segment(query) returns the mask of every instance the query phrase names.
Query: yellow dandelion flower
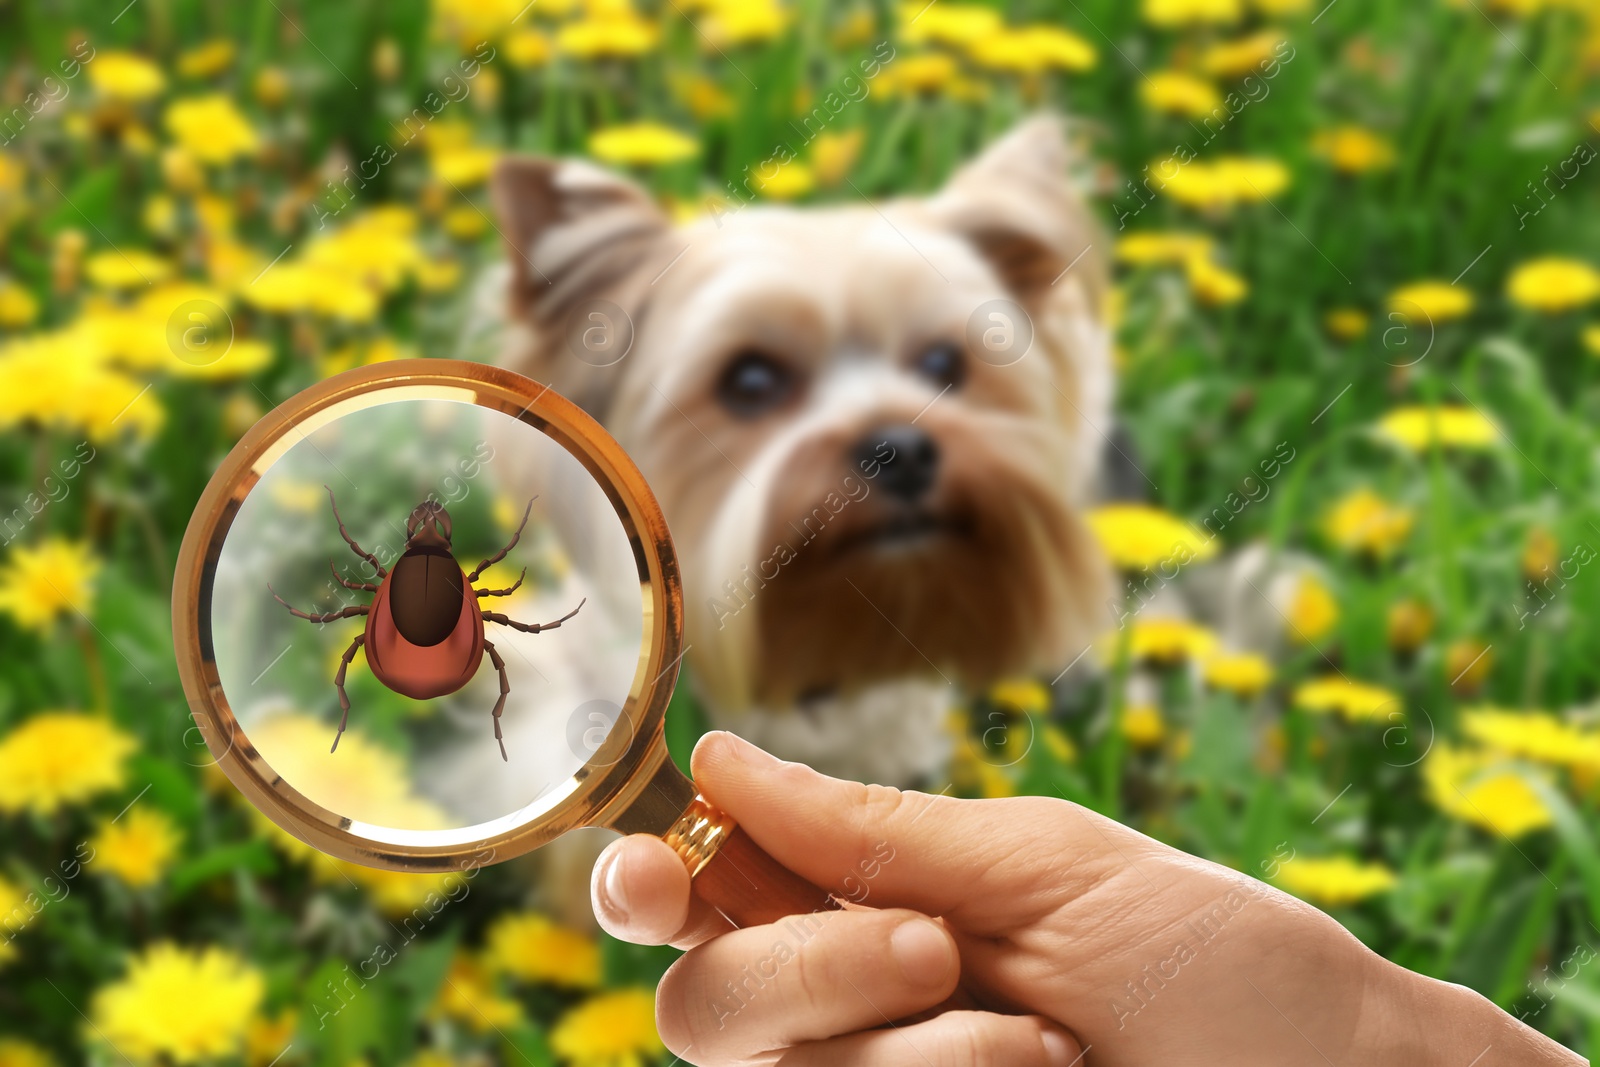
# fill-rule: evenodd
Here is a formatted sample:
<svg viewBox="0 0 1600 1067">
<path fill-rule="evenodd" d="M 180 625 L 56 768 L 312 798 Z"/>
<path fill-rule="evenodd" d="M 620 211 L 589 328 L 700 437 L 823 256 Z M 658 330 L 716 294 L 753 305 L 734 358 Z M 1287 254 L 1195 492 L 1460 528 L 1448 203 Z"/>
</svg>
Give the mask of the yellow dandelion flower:
<svg viewBox="0 0 1600 1067">
<path fill-rule="evenodd" d="M 1532 711 L 1522 712 L 1486 706 L 1463 710 L 1462 727 L 1465 734 L 1486 748 L 1509 756 L 1529 759 L 1554 766 L 1600 769 L 1600 729 L 1580 727 L 1543 712 Z"/>
<path fill-rule="evenodd" d="M 1497 443 L 1501 432 L 1496 424 L 1474 407 L 1443 405 L 1436 407 L 1413 406 L 1396 409 L 1384 416 L 1376 426 L 1381 437 L 1415 452 L 1423 452 L 1436 445 L 1442 448 L 1485 449 Z"/>
<path fill-rule="evenodd" d="M 91 842 L 95 858 L 91 868 L 94 873 L 114 876 L 130 886 L 141 888 L 155 884 L 166 871 L 182 840 L 176 825 L 166 815 L 152 809 L 135 807 L 117 819 L 102 826 Z"/>
<path fill-rule="evenodd" d="M 1140 95 L 1145 106 L 1155 111 L 1197 118 L 1207 115 L 1222 105 L 1222 95 L 1210 81 L 1185 71 L 1166 70 L 1152 73 L 1140 85 Z"/>
<path fill-rule="evenodd" d="M 135 249 L 120 250 L 112 249 L 91 255 L 85 264 L 85 272 L 93 284 L 106 289 L 125 289 L 162 282 L 172 274 L 172 267 L 169 262 L 146 251 Z"/>
<path fill-rule="evenodd" d="M 0 740 L 0 812 L 13 813 L 25 811 L 48 816 L 67 805 L 83 803 L 100 794 L 121 789 L 125 783 L 125 763 L 137 746 L 135 741 L 104 717 L 74 712 L 55 711 L 36 714 L 22 722 Z"/>
<path fill-rule="evenodd" d="M 238 158 L 254 155 L 260 144 L 254 130 L 230 98 L 219 93 L 174 101 L 168 106 L 164 119 L 167 130 L 178 144 L 199 161 L 216 165 L 227 164 Z"/>
<path fill-rule="evenodd" d="M 1459 697 L 1470 697 L 1476 694 L 1486 681 L 1494 662 L 1493 647 L 1479 639 L 1469 637 L 1452 642 L 1446 649 L 1443 666 L 1443 673 L 1452 692 Z"/>
<path fill-rule="evenodd" d="M 464 189 L 478 185 L 486 181 L 500 155 L 497 149 L 477 146 L 453 146 L 432 153 L 430 162 L 434 177 L 448 185 Z"/>
<path fill-rule="evenodd" d="M 179 1064 L 197 1063 L 237 1056 L 243 1049 L 246 1028 L 261 1002 L 265 988 L 261 973 L 233 952 L 216 946 L 188 950 L 170 943 L 157 943 L 131 962 L 124 978 L 100 990 L 94 997 L 92 1034 L 115 1051 L 139 1062 L 164 1058 Z"/>
<path fill-rule="evenodd" d="M 1141 9 L 1144 20 L 1151 25 L 1159 28 L 1170 29 L 1198 25 L 1216 25 L 1231 24 L 1239 21 L 1243 14 L 1242 0 L 1143 0 Z"/>
<path fill-rule="evenodd" d="M 526 69 L 538 66 L 548 61 L 552 52 L 552 43 L 544 33 L 535 29 L 520 29 L 509 35 L 504 42 L 504 48 L 507 59 L 515 68 Z"/>
<path fill-rule="evenodd" d="M 1182 265 L 1194 258 L 1210 256 L 1215 242 L 1206 234 L 1183 231 L 1142 231 L 1129 234 L 1117 240 L 1114 255 L 1119 261 L 1138 266 L 1153 265 Z"/>
<path fill-rule="evenodd" d="M 101 566 L 87 544 L 52 536 L 35 547 L 17 545 L 0 568 L 0 610 L 12 616 L 19 626 L 43 632 L 59 617 L 71 613 L 89 614 L 93 609 L 94 583 Z"/>
<path fill-rule="evenodd" d="M 1389 647 L 1398 654 L 1408 655 L 1414 652 L 1432 635 L 1435 619 L 1433 611 L 1427 604 L 1415 599 L 1403 599 L 1390 606 L 1386 614 L 1386 636 Z"/>
<path fill-rule="evenodd" d="M 1195 160 L 1185 164 L 1175 157 L 1155 162 L 1150 169 L 1158 182 L 1160 191 L 1188 206 L 1207 211 L 1225 210 L 1240 204 L 1266 200 L 1288 187 L 1290 180 L 1289 170 L 1278 160 L 1249 157 L 1223 157 L 1213 162 Z"/>
<path fill-rule="evenodd" d="M 1311 145 L 1313 153 L 1326 160 L 1337 170 L 1350 174 L 1357 174 L 1390 167 L 1395 160 L 1395 150 L 1392 144 L 1369 129 L 1354 125 L 1343 125 L 1315 133 Z"/>
<path fill-rule="evenodd" d="M 484 961 L 490 969 L 523 981 L 579 988 L 596 988 L 602 983 L 600 948 L 592 937 L 564 927 L 542 914 L 525 912 L 502 915 L 491 925 L 486 935 Z"/>
<path fill-rule="evenodd" d="M 39 301 L 25 288 L 12 282 L 0 282 L 0 326 L 13 329 L 27 327 L 37 319 L 39 312 Z"/>
<path fill-rule="evenodd" d="M 1127 707 L 1122 711 L 1119 728 L 1123 736 L 1136 748 L 1146 749 L 1158 747 L 1166 737 L 1166 724 L 1158 708 L 1149 704 L 1135 704 Z"/>
<path fill-rule="evenodd" d="M 1546 314 L 1558 314 L 1588 305 L 1600 296 L 1600 271 L 1585 261 L 1560 257 L 1546 257 L 1521 264 L 1512 272 L 1507 285 L 1507 294 L 1513 302 L 1524 308 Z"/>
<path fill-rule="evenodd" d="M 430 258 L 419 263 L 415 269 L 415 278 L 418 286 L 422 291 L 432 293 L 448 292 L 454 290 L 459 284 L 463 275 L 462 265 L 459 260 Z"/>
<path fill-rule="evenodd" d="M 303 262 L 284 262 L 271 267 L 241 293 L 248 302 L 263 310 L 282 313 L 311 312 L 352 322 L 370 321 L 376 314 L 379 306 L 379 292 L 358 275 L 327 263 Z"/>
<path fill-rule="evenodd" d="M 660 39 L 660 30 L 656 24 L 631 14 L 584 18 L 564 24 L 557 33 L 556 44 L 559 51 L 580 58 L 634 58 L 656 49 Z"/>
<path fill-rule="evenodd" d="M 1069 737 L 1058 728 L 1052 725 L 1046 725 L 1041 732 L 1041 739 L 1046 749 L 1054 759 L 1062 763 L 1072 763 L 1078 759 L 1078 750 Z"/>
<path fill-rule="evenodd" d="M 85 434 L 97 442 L 128 431 L 148 438 L 162 423 L 164 413 L 157 398 L 146 394 L 146 386 L 108 366 L 93 337 L 79 326 L 68 329 L 25 336 L 0 347 L 0 427 L 31 425 Z"/>
<path fill-rule="evenodd" d="M 1169 666 L 1186 661 L 1197 661 L 1206 657 L 1218 647 L 1218 637 L 1209 628 L 1182 619 L 1160 618 L 1151 619 L 1139 618 L 1134 620 L 1128 639 L 1128 652 L 1133 660 Z M 1119 636 L 1114 633 L 1107 636 L 1106 641 L 1114 648 Z"/>
<path fill-rule="evenodd" d="M 915 94 L 932 94 L 947 88 L 960 80 L 960 70 L 957 60 L 946 52 L 927 52 L 898 58 L 879 75 L 878 84 L 888 96 L 898 93 Z"/>
<path fill-rule="evenodd" d="M 111 99 L 130 102 L 144 101 L 160 94 L 165 88 L 166 80 L 160 68 L 145 57 L 130 52 L 100 52 L 87 67 L 90 84 L 101 94 Z"/>
<path fill-rule="evenodd" d="M 1388 306 L 1391 313 L 1407 316 L 1419 311 L 1432 323 L 1439 324 L 1463 317 L 1473 309 L 1474 301 L 1471 292 L 1444 281 L 1423 280 L 1398 288 L 1390 295 Z"/>
<path fill-rule="evenodd" d="M 1041 715 L 1049 709 L 1050 700 L 1048 688 L 1033 678 L 1023 678 L 1000 682 L 989 688 L 987 698 L 994 703 L 1025 714 Z"/>
<path fill-rule="evenodd" d="M 1312 903 L 1330 907 L 1346 906 L 1385 892 L 1397 884 L 1398 878 L 1391 869 L 1380 863 L 1362 863 L 1349 857 L 1303 858 L 1297 856 L 1280 865 L 1275 881 L 1286 890 Z"/>
<path fill-rule="evenodd" d="M 834 186 L 842 182 L 852 169 L 860 153 L 864 141 L 865 131 L 859 128 L 842 133 L 825 132 L 818 135 L 810 148 L 811 165 L 818 184 L 825 188 Z"/>
<path fill-rule="evenodd" d="M 1337 623 L 1340 616 L 1338 605 L 1331 591 L 1317 578 L 1308 574 L 1298 580 L 1286 612 L 1289 623 L 1289 636 L 1298 643 L 1314 643 L 1329 633 Z"/>
<path fill-rule="evenodd" d="M 1207 257 L 1193 257 L 1186 262 L 1186 276 L 1191 290 L 1199 301 L 1209 306 L 1224 306 L 1238 302 L 1248 295 L 1249 289 L 1248 282 L 1238 275 L 1220 266 Z"/>
<path fill-rule="evenodd" d="M 463 204 L 447 211 L 442 220 L 442 226 L 447 234 L 458 241 L 469 242 L 480 238 L 488 231 L 489 221 L 482 210 L 471 204 Z"/>
<path fill-rule="evenodd" d="M 1350 722 L 1386 720 L 1403 711 L 1403 703 L 1396 693 L 1383 687 L 1348 679 L 1341 675 L 1325 675 L 1304 682 L 1293 691 L 1293 703 L 1304 710 L 1316 713 L 1337 712 Z"/>
<path fill-rule="evenodd" d="M 645 166 L 670 164 L 694 157 L 699 151 L 698 143 L 690 136 L 670 127 L 655 123 L 642 122 L 601 129 L 592 134 L 588 145 L 590 153 L 600 160 L 615 165 L 632 165 Z"/>
<path fill-rule="evenodd" d="M 281 106 L 287 98 L 291 87 L 289 76 L 285 70 L 279 66 L 269 65 L 260 69 L 254 78 L 253 89 L 256 100 L 266 108 L 275 109 Z"/>
<path fill-rule="evenodd" d="M 188 78 L 201 79 L 214 77 L 226 71 L 233 65 L 237 50 L 233 42 L 224 38 L 217 38 L 182 53 L 176 62 L 179 73 Z"/>
<path fill-rule="evenodd" d="M 1512 838 L 1550 826 L 1554 819 L 1529 780 L 1529 771 L 1513 766 L 1494 754 L 1467 751 L 1440 744 L 1423 760 L 1422 771 L 1429 796 L 1434 805 L 1450 816 Z"/>
<path fill-rule="evenodd" d="M 245 1043 L 245 1061 L 252 1067 L 269 1067 L 278 1061 L 294 1038 L 299 1022 L 297 1013 L 292 1008 L 286 1008 L 272 1016 L 258 1015 L 251 1020 L 246 1030 Z"/>
<path fill-rule="evenodd" d="M 1110 504 L 1090 510 L 1086 520 L 1108 558 L 1117 566 L 1125 570 L 1148 571 L 1158 567 L 1180 567 L 1194 561 L 1207 559 L 1216 554 L 1218 548 L 1214 536 L 1166 511 L 1141 504 Z"/>
<path fill-rule="evenodd" d="M 772 199 L 787 200 L 798 198 L 810 192 L 816 185 L 815 174 L 808 165 L 793 161 L 778 165 L 769 175 L 756 177 L 756 187 L 761 194 Z"/>
<path fill-rule="evenodd" d="M 1017 795 L 1017 787 L 1004 767 L 997 765 L 997 761 L 1009 762 L 1010 756 L 995 757 L 982 750 L 966 732 L 964 721 L 958 719 L 951 725 L 956 737 L 949 770 L 951 786 L 961 794 L 993 799 Z M 1012 735 L 1008 733 L 1006 738 L 1009 742 Z"/>
<path fill-rule="evenodd" d="M 563 1015 L 549 1033 L 551 1046 L 557 1057 L 574 1067 L 630 1067 L 662 1055 L 665 1050 L 655 1026 L 654 994 L 646 988 L 629 988 L 607 992 L 586 1000 Z"/>
<path fill-rule="evenodd" d="M 729 48 L 772 40 L 782 34 L 792 20 L 791 12 L 774 0 L 718 0 L 707 5 L 706 15 L 699 20 L 698 27 L 708 48 Z"/>
<path fill-rule="evenodd" d="M 1206 656 L 1202 666 L 1202 676 L 1205 684 L 1215 689 L 1231 693 L 1243 700 L 1253 699 L 1272 681 L 1274 673 L 1270 663 L 1261 655 L 1245 652 L 1226 652 Z"/>
<path fill-rule="evenodd" d="M 959 48 L 1003 30 L 1003 21 L 999 12 L 992 8 L 976 4 L 944 3 L 925 5 L 915 0 L 898 8 L 901 38 L 909 44 L 939 43 Z"/>
<path fill-rule="evenodd" d="M 1271 17 L 1278 17 L 1302 14 L 1309 12 L 1312 8 L 1312 0 L 1251 0 L 1252 5 L 1259 13 Z"/>
<path fill-rule="evenodd" d="M 501 992 L 481 963 L 459 953 L 451 964 L 445 979 L 429 1012 L 432 1016 L 450 1018 L 462 1023 L 477 1033 L 485 1033 L 515 1025 L 522 1020 L 523 1012 L 519 1002 Z"/>
<path fill-rule="evenodd" d="M 1087 40 L 1058 26 L 1046 23 L 1024 25 L 1019 31 L 1047 68 L 1073 72 L 1092 70 L 1097 61 L 1097 52 Z"/>
<path fill-rule="evenodd" d="M 267 343 L 256 339 L 235 339 L 222 356 L 207 362 L 191 362 L 184 360 L 170 360 L 165 368 L 178 378 L 215 381 L 234 380 L 256 374 L 270 365 L 274 358 L 273 347 Z"/>
<path fill-rule="evenodd" d="M 1540 582 L 1546 580 L 1560 563 L 1560 546 L 1549 530 L 1542 526 L 1535 526 L 1527 532 L 1520 559 L 1522 573 L 1529 582 Z"/>
<path fill-rule="evenodd" d="M 971 41 L 966 46 L 968 54 L 977 65 L 994 70 L 1022 74 L 1033 74 L 1052 69 L 1077 72 L 1092 69 L 1097 57 L 1094 49 L 1087 41 L 1061 28 L 1045 25 L 1034 25 L 1010 29 L 1001 29 Z"/>
<path fill-rule="evenodd" d="M 1591 324 L 1584 328 L 1581 335 L 1582 344 L 1592 356 L 1600 357 L 1600 324 Z"/>
<path fill-rule="evenodd" d="M 0 1040 L 0 1067 L 55 1067 L 55 1061 L 47 1051 L 20 1039 L 6 1038 Z"/>
<path fill-rule="evenodd" d="M 1323 318 L 1324 327 L 1331 336 L 1340 341 L 1349 342 L 1359 339 L 1366 334 L 1370 319 L 1364 311 L 1354 308 L 1336 308 L 1329 311 Z"/>
<path fill-rule="evenodd" d="M 1349 552 L 1365 553 L 1377 558 L 1388 558 L 1409 535 L 1414 521 L 1413 510 L 1387 502 L 1369 488 L 1364 487 L 1353 491 L 1334 504 L 1325 516 L 1323 526 L 1325 534 L 1332 543 Z"/>
<path fill-rule="evenodd" d="M 1239 78 L 1262 71 L 1278 53 L 1287 40 L 1283 30 L 1269 28 L 1243 38 L 1220 42 L 1205 49 L 1199 58 L 1199 68 L 1212 77 Z"/>
</svg>

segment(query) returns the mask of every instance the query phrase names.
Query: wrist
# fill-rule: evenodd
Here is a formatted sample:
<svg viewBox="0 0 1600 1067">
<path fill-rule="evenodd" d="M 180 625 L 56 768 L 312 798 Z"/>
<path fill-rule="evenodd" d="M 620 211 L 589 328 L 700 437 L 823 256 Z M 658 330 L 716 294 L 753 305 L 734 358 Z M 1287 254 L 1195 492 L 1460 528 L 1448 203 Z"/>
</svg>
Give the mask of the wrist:
<svg viewBox="0 0 1600 1067">
<path fill-rule="evenodd" d="M 1383 1066 L 1460 1067 L 1483 1057 L 1484 1061 L 1525 1063 L 1537 1067 L 1581 1067 L 1589 1061 L 1510 1016 L 1474 990 L 1413 973 L 1372 953 L 1368 961 L 1362 1008 L 1355 1038 L 1356 1061 Z"/>
</svg>

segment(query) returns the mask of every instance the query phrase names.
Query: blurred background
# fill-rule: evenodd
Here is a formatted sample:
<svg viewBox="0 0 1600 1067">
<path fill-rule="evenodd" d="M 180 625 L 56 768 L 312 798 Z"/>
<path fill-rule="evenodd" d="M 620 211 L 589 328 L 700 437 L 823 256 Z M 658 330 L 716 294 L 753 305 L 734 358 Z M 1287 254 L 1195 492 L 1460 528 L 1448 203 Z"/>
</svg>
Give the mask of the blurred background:
<svg viewBox="0 0 1600 1067">
<path fill-rule="evenodd" d="M 477 275 L 502 254 L 484 183 L 501 152 L 583 154 L 636 175 L 680 218 L 728 208 L 729 182 L 791 144 L 790 159 L 757 182 L 762 198 L 807 203 L 932 190 L 982 143 L 1044 106 L 1073 117 L 1092 203 L 1115 246 L 1118 413 L 1146 476 L 1142 503 L 1105 507 L 1093 518 L 1124 578 L 1129 617 L 1100 650 L 1110 699 L 1023 677 L 978 694 L 949 725 L 957 750 L 944 786 L 964 795 L 1063 794 L 1187 850 L 1261 877 L 1328 910 L 1377 951 L 1421 972 L 1465 983 L 1581 1052 L 1600 1047 L 1600 623 L 1596 575 L 1600 316 L 1600 5 L 1593 0 L 1026 0 L 1011 5 L 754 0 L 460 0 L 0 4 L 0 1067 L 123 1062 L 284 1064 L 667 1063 L 652 1025 L 652 985 L 674 953 L 632 948 L 557 918 L 532 866 L 486 868 L 460 897 L 437 878 L 372 872 L 313 854 L 253 815 L 216 771 L 189 720 L 172 657 L 168 596 L 176 549 L 196 498 L 221 456 L 270 407 L 317 379 L 364 362 L 459 351 Z M 1179 546 L 1220 563 L 1263 550 L 1299 561 L 1280 597 L 1288 641 L 1227 650 L 1202 622 L 1133 611 Z M 341 744 L 348 789 L 380 792 L 404 777 L 403 756 L 357 728 Z M 682 686 L 668 719 L 675 754 L 683 759 L 704 723 Z M 520 509 L 498 499 L 480 506 L 508 534 Z M 820 136 L 795 131 L 819 106 L 831 117 Z M 278 503 L 323 518 L 317 493 Z M 352 693 L 376 687 L 358 660 Z"/>
</svg>

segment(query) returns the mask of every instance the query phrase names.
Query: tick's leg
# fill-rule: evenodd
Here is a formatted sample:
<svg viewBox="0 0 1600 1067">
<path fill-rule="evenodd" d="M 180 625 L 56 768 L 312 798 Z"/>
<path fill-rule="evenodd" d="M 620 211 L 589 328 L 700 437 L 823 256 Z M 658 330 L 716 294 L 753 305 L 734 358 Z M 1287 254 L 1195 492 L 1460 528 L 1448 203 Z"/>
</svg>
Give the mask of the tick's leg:
<svg viewBox="0 0 1600 1067">
<path fill-rule="evenodd" d="M 499 745 L 503 760 L 509 762 L 504 744 L 501 727 L 501 716 L 510 689 L 504 661 L 498 653 L 493 643 L 486 640 L 484 644 L 487 653 L 498 674 L 500 686 L 500 693 L 493 712 L 494 735 Z"/>
<path fill-rule="evenodd" d="M 344 686 L 347 668 L 352 661 L 358 649 L 365 643 L 365 633 L 356 636 L 344 653 L 335 677 L 335 686 L 338 693 L 342 712 L 341 718 L 330 753 L 336 750 L 340 739 L 347 725 L 350 704 Z"/>
<path fill-rule="evenodd" d="M 375 556 L 363 549 L 349 534 L 339 514 L 333 491 L 326 484 L 323 488 L 328 489 L 333 512 L 337 521 L 340 534 L 353 551 L 372 565 L 376 570 L 378 577 L 382 578 L 387 575 L 387 571 L 378 561 Z"/>
<path fill-rule="evenodd" d="M 380 588 L 376 585 L 367 583 L 352 582 L 340 575 L 332 560 L 330 560 L 330 567 L 337 581 L 346 588 L 375 592 Z"/>
<path fill-rule="evenodd" d="M 556 621 L 542 624 L 530 624 L 513 620 L 498 612 L 484 612 L 483 617 L 485 621 L 493 622 L 509 626 L 522 632 L 535 633 L 560 627 L 566 621 L 574 617 L 586 602 L 586 597 L 576 608 Z"/>
<path fill-rule="evenodd" d="M 489 567 L 505 558 L 508 552 L 517 544 L 530 516 L 532 503 L 537 497 L 530 500 L 520 523 L 509 542 L 495 555 L 482 561 L 467 577 L 468 584 L 476 581 L 480 574 Z"/>
<path fill-rule="evenodd" d="M 522 572 L 514 584 L 507 588 L 495 590 L 485 589 L 474 589 L 474 594 L 479 597 L 496 597 L 507 596 L 514 592 L 523 582 L 527 568 L 523 568 Z"/>
<path fill-rule="evenodd" d="M 273 597 L 296 617 L 318 623 L 322 623 L 350 617 L 369 615 L 370 607 L 365 605 L 347 607 L 339 611 L 323 613 L 307 613 L 294 608 L 276 594 L 268 582 L 268 587 Z"/>
</svg>

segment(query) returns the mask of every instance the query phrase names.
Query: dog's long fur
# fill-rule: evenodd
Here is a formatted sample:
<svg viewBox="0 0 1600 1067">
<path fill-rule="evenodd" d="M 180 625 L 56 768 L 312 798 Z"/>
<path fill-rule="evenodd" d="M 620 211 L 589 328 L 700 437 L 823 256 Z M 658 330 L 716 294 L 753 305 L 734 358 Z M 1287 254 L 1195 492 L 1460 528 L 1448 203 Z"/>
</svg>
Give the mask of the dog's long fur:
<svg viewBox="0 0 1600 1067">
<path fill-rule="evenodd" d="M 1016 673 L 1060 668 L 1103 627 L 1107 588 L 1102 562 L 1081 517 L 1095 474 L 1111 403 L 1110 343 L 1101 307 L 1107 288 L 1105 244 L 1073 187 L 1070 156 L 1060 121 L 1042 116 L 1016 127 L 929 197 L 805 208 L 748 205 L 675 226 L 637 185 L 581 162 L 520 158 L 503 162 L 492 181 L 495 203 L 509 246 L 507 365 L 553 386 L 599 419 L 637 461 L 662 503 L 682 561 L 692 673 L 715 720 L 791 757 L 858 778 L 904 784 L 936 771 L 943 756 L 937 717 L 967 690 Z M 926 522 L 914 537 L 895 533 L 909 506 L 882 489 L 856 457 L 879 428 L 914 425 L 938 445 L 938 478 L 916 514 Z M 791 367 L 801 387 L 788 403 L 758 418 L 739 418 L 719 402 L 717 383 L 732 358 L 755 349 Z M 971 350 L 969 318 L 995 299 L 1014 300 L 1030 317 L 1035 341 L 1023 359 L 998 367 Z M 569 343 L 601 299 L 623 310 L 633 337 L 625 356 L 605 367 L 580 357 Z M 916 354 L 941 341 L 964 352 L 965 381 L 946 391 L 916 372 Z M 605 517 L 552 515 L 552 522 L 597 522 Z"/>
</svg>

